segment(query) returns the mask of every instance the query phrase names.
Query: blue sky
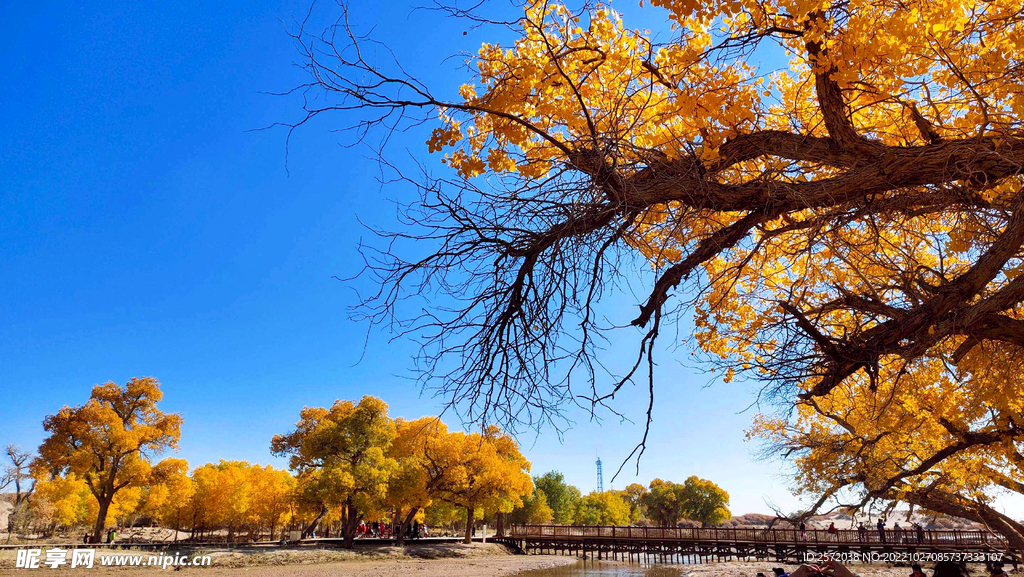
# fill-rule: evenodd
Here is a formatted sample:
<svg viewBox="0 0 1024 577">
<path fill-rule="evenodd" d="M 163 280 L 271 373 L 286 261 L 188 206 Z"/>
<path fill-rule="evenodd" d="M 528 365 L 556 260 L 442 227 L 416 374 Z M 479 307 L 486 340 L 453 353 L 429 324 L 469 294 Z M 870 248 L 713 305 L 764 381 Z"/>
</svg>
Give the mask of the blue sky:
<svg viewBox="0 0 1024 577">
<path fill-rule="evenodd" d="M 0 442 L 36 447 L 43 437 L 41 418 L 65 405 L 85 402 L 92 384 L 144 375 L 158 377 L 165 391 L 164 408 L 184 415 L 180 455 L 194 466 L 222 458 L 285 464 L 268 454 L 271 435 L 289 430 L 303 405 L 328 405 L 335 399 L 379 395 L 402 417 L 436 414 L 440 405 L 407 379 L 414 347 L 375 331 L 362 355 L 366 327 L 347 320 L 353 294 L 331 276 L 347 276 L 359 269 L 356 245 L 364 234 L 355 219 L 384 226 L 393 223 L 393 207 L 384 201 L 411 192 L 393 186 L 382 191 L 375 179 L 376 165 L 359 149 L 341 148 L 329 122 L 308 126 L 293 137 L 286 172 L 284 132 L 251 129 L 298 118 L 298 101 L 260 93 L 285 90 L 304 80 L 284 24 L 306 13 L 306 0 L 122 3 L 95 1 L 84 3 L 1 3 L 0 164 Z M 744 385 L 709 384 L 707 376 L 668 362 L 661 370 L 653 436 L 638 477 L 623 474 L 614 486 L 660 477 L 679 480 L 693 474 L 714 480 L 731 492 L 734 512 L 765 511 L 765 497 L 786 508 L 795 507 L 778 464 L 752 458 L 758 447 L 742 440 L 754 394 Z M 379 11 L 376 2 L 353 1 L 352 21 L 389 44 L 406 64 L 435 86 L 454 90 L 465 78 L 445 56 L 476 48 L 484 37 L 434 13 L 414 12 L 400 0 Z M 614 469 L 640 438 L 640 426 L 611 420 L 599 425 L 577 413 L 577 424 L 561 441 L 552 433 L 521 439 L 537 473 L 557 468 L 586 492 L 594 488 L 596 454 L 604 459 L 606 487 Z M 619 3 L 630 27 L 665 28 L 660 11 Z M 638 390 L 619 407 L 641 419 L 646 393 Z M 419 156 L 427 153 L 418 136 L 399 143 Z"/>
</svg>

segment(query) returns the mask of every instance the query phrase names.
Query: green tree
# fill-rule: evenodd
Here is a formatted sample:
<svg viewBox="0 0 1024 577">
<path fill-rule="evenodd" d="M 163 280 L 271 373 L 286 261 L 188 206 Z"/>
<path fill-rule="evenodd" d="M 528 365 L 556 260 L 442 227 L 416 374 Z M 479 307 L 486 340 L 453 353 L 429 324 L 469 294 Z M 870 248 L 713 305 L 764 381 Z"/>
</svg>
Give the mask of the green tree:
<svg viewBox="0 0 1024 577">
<path fill-rule="evenodd" d="M 683 517 L 683 504 L 682 487 L 672 482 L 655 479 L 650 483 L 649 491 L 642 499 L 642 503 L 647 512 L 648 516 L 660 526 L 675 526 Z"/>
<path fill-rule="evenodd" d="M 463 520 L 464 514 L 461 508 L 445 500 L 437 499 L 424 509 L 424 521 L 428 526 L 436 528 L 441 527 L 452 528 Z"/>
<path fill-rule="evenodd" d="M 553 510 L 549 505 L 545 493 L 540 488 L 535 488 L 532 495 L 523 498 L 523 504 L 512 511 L 509 515 L 509 521 L 514 524 L 530 524 L 534 525 L 541 524 L 550 524 L 553 518 Z"/>
<path fill-rule="evenodd" d="M 543 492 L 553 512 L 553 521 L 558 524 L 571 524 L 582 496 L 578 488 L 565 483 L 563 474 L 557 471 L 551 471 L 541 476 L 534 478 L 534 485 Z"/>
</svg>

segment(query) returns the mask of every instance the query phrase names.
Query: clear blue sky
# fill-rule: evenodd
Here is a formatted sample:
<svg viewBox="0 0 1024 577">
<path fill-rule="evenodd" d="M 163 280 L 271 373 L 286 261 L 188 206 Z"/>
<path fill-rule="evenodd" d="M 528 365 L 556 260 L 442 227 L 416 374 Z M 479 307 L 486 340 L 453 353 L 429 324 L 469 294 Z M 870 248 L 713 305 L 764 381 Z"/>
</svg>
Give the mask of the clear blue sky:
<svg viewBox="0 0 1024 577">
<path fill-rule="evenodd" d="M 180 455 L 194 466 L 222 458 L 284 464 L 269 455 L 270 436 L 289 429 L 303 405 L 329 405 L 334 399 L 378 395 L 389 403 L 395 416 L 435 415 L 439 406 L 403 376 L 411 367 L 412 346 L 375 332 L 360 363 L 365 328 L 347 320 L 353 294 L 331 276 L 353 274 L 360 262 L 354 249 L 362 232 L 355 219 L 387 226 L 394 214 L 383 198 L 402 198 L 407 189 L 380 189 L 374 178 L 376 166 L 358 149 L 341 148 L 330 124 L 311 125 L 293 137 L 287 173 L 283 132 L 249 130 L 297 117 L 298 101 L 259 93 L 287 89 L 304 80 L 283 24 L 305 14 L 307 0 L 129 2 L 1 3 L 0 162 L 0 441 L 35 448 L 43 437 L 41 418 L 65 405 L 85 402 L 93 383 L 154 375 L 164 384 L 164 409 L 184 414 Z M 745 386 L 708 384 L 707 377 L 668 363 L 662 372 L 652 440 L 638 479 L 678 479 L 694 474 L 714 480 L 731 492 L 734 512 L 765 511 L 764 497 L 793 508 L 778 464 L 756 461 L 742 435 L 751 413 L 739 414 L 754 398 Z M 436 86 L 454 89 L 464 78 L 445 57 L 461 50 L 474 50 L 483 37 L 434 13 L 414 12 L 401 0 L 378 12 L 377 2 L 354 0 L 352 21 L 392 46 L 404 63 Z M 638 426 L 610 421 L 600 426 L 577 414 L 577 425 L 560 443 L 553 433 L 521 439 L 537 473 L 556 468 L 586 492 L 595 487 L 595 454 L 605 461 L 605 482 L 641 435 Z M 666 28 L 660 11 L 619 3 L 630 27 Z M 641 419 L 644 397 L 640 391 L 622 407 Z M 425 156 L 420 137 L 398 144 Z M 619 488 L 637 478 L 626 474 L 614 484 Z M 320 3 L 329 14 L 334 3 Z"/>
</svg>

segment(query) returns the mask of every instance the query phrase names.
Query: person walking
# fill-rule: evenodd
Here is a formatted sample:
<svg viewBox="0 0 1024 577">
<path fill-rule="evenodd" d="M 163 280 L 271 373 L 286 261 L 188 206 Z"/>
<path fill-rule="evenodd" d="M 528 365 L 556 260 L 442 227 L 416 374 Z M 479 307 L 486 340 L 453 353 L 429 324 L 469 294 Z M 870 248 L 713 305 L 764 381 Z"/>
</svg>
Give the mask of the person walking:
<svg viewBox="0 0 1024 577">
<path fill-rule="evenodd" d="M 884 543 L 886 542 L 885 535 L 885 524 L 882 518 L 879 518 L 876 524 L 877 529 L 879 537 L 879 542 Z"/>
<path fill-rule="evenodd" d="M 866 528 L 862 522 L 860 522 L 857 529 L 858 533 L 858 542 L 864 542 L 865 540 L 866 532 Z"/>
</svg>

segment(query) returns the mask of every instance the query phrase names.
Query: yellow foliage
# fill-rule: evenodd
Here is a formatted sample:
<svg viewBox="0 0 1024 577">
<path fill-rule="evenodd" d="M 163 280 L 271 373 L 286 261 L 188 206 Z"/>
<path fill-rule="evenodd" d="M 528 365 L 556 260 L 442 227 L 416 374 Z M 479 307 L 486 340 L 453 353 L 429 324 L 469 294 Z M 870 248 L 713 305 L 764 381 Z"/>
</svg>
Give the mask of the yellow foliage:
<svg viewBox="0 0 1024 577">
<path fill-rule="evenodd" d="M 287 522 L 292 516 L 296 481 L 288 472 L 268 466 L 252 465 L 244 461 L 221 461 L 216 464 L 207 464 L 196 469 L 192 475 L 193 486 L 188 515 L 189 522 L 203 529 L 226 528 L 231 533 L 245 529 L 252 532 L 258 529 L 266 529 L 272 532 Z M 165 515 L 176 519 L 180 518 L 180 510 L 173 506 Z M 182 497 L 188 490 L 182 487 L 177 490 Z"/>
<path fill-rule="evenodd" d="M 30 507 L 37 518 L 54 524 L 58 526 L 69 527 L 76 526 L 88 520 L 89 502 L 93 498 L 85 482 L 72 473 L 64 477 L 42 478 L 35 478 L 34 496 L 30 501 Z"/>
<path fill-rule="evenodd" d="M 39 448 L 39 456 L 32 465 L 38 479 L 49 476 L 81 479 L 94 497 L 96 516 L 96 538 L 107 523 L 133 514 L 152 470 L 145 455 L 177 447 L 182 419 L 178 414 L 164 414 L 156 406 L 163 396 L 157 379 L 148 378 L 132 378 L 123 388 L 111 382 L 95 386 L 87 403 L 77 407 L 64 407 L 57 414 L 46 417 L 43 428 L 50 434 Z"/>
<path fill-rule="evenodd" d="M 294 431 L 285 435 L 276 435 L 272 441 L 272 450 L 276 455 L 290 455 L 290 467 L 298 474 L 299 500 L 322 515 L 332 510 L 338 514 L 344 508 L 347 538 L 352 538 L 361 513 L 370 513 L 378 510 L 386 496 L 389 482 L 397 466 L 394 458 L 388 456 L 387 452 L 396 434 L 394 422 L 387 416 L 387 404 L 375 397 L 365 396 L 358 404 L 338 400 L 330 409 L 304 407 Z"/>
</svg>

